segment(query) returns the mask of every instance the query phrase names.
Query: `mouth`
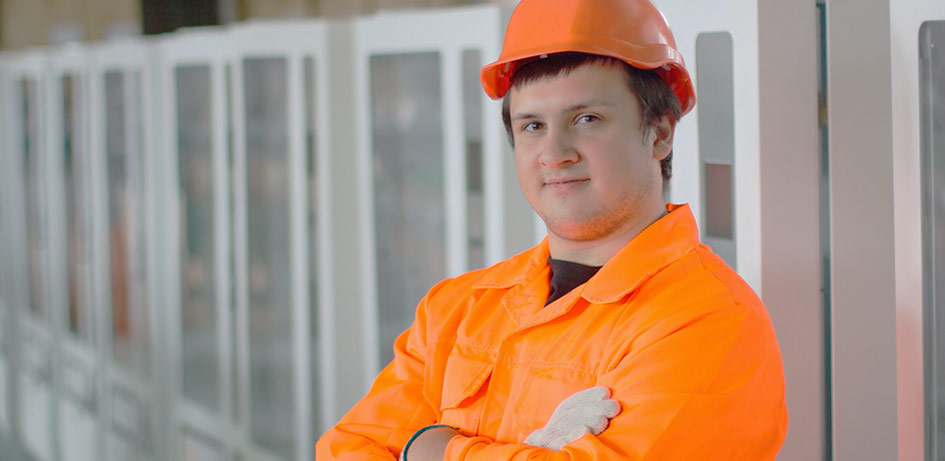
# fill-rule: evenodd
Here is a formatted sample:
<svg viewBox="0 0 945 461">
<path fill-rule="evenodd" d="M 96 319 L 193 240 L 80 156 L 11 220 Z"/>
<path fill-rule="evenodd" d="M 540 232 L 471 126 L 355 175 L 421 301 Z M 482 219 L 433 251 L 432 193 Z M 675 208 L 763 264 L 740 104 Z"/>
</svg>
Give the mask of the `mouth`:
<svg viewBox="0 0 945 461">
<path fill-rule="evenodd" d="M 570 185 L 584 182 L 588 181 L 588 178 L 561 178 L 557 179 L 552 179 L 544 181 L 544 185 L 549 186 L 553 186 Z"/>
<path fill-rule="evenodd" d="M 554 179 L 550 179 L 545 181 L 543 185 L 546 188 L 556 192 L 567 192 L 583 185 L 589 181 L 589 178 L 558 178 Z"/>
</svg>

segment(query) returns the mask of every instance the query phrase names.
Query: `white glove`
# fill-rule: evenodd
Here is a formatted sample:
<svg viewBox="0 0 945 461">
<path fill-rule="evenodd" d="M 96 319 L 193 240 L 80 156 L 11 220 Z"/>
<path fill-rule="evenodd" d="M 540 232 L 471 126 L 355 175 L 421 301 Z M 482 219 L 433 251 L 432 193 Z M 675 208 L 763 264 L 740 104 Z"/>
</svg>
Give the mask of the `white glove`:
<svg viewBox="0 0 945 461">
<path fill-rule="evenodd" d="M 525 439 L 524 443 L 533 446 L 547 448 L 558 451 L 566 444 L 581 437 L 586 434 L 598 435 L 608 427 L 610 419 L 619 414 L 621 410 L 619 403 L 610 399 L 610 390 L 605 387 L 599 386 L 577 392 L 560 403 L 553 413 L 546 426 L 533 432 Z"/>
</svg>

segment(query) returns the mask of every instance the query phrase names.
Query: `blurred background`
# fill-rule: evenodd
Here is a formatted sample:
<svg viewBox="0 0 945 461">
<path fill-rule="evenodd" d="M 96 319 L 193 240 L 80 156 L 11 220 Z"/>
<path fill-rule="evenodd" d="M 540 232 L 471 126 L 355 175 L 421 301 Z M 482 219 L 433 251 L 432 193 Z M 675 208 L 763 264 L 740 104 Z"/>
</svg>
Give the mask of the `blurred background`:
<svg viewBox="0 0 945 461">
<path fill-rule="evenodd" d="M 505 25 L 516 1 L 165 0 L 0 0 L 0 460 L 311 460 L 315 440 L 357 401 L 392 357 L 392 341 L 412 322 L 417 301 L 439 280 L 496 263 L 539 242 L 546 230 L 521 196 L 497 101 L 488 100 L 479 86 L 478 68 L 498 57 Z M 696 84 L 699 103 L 678 125 L 667 201 L 691 204 L 705 241 L 757 290 L 771 314 L 783 355 L 791 426 L 779 460 L 944 460 L 945 448 L 945 12 L 939 0 L 868 0 L 658 0 Z"/>
<path fill-rule="evenodd" d="M 73 41 L 97 41 L 132 36 L 166 33 L 185 27 L 229 24 L 250 19 L 322 18 L 335 18 L 374 13 L 379 10 L 397 10 L 444 7 L 488 3 L 503 3 L 501 0 L 144 0 L 3 0 L 0 4 L 0 49 L 10 50 L 41 45 L 55 45 Z"/>
</svg>

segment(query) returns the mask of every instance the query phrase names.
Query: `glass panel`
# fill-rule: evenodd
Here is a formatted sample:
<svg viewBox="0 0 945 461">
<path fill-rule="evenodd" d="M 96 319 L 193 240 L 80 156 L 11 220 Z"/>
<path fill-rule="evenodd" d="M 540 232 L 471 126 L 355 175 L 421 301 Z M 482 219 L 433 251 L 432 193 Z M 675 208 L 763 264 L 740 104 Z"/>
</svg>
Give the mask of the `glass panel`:
<svg viewBox="0 0 945 461">
<path fill-rule="evenodd" d="M 45 250 L 42 216 L 42 184 L 39 178 L 41 169 L 39 163 L 40 158 L 37 147 L 39 137 L 38 128 L 39 108 L 36 82 L 24 78 L 20 83 L 22 126 L 23 170 L 25 207 L 27 215 L 27 237 L 29 253 L 28 267 L 29 273 L 29 305 L 31 313 L 40 318 L 45 318 L 45 299 L 42 283 L 42 261 Z"/>
<path fill-rule="evenodd" d="M 140 117 L 138 110 L 139 85 L 137 78 L 129 78 L 120 72 L 114 71 L 105 73 L 105 133 L 107 170 L 111 284 L 113 351 L 115 360 L 130 369 L 146 375 L 149 371 L 147 317 L 142 295 L 143 281 L 143 241 L 140 224 L 143 201 L 139 195 L 141 180 L 138 171 L 140 160 Z"/>
<path fill-rule="evenodd" d="M 112 423 L 115 430 L 120 433 L 131 439 L 137 439 L 142 419 L 141 409 L 138 398 L 123 390 L 113 389 L 111 408 Z"/>
<path fill-rule="evenodd" d="M 64 394 L 70 396 L 72 400 L 85 406 L 87 410 L 92 410 L 94 389 L 88 362 L 75 356 L 68 352 L 64 352 L 64 357 L 62 373 L 64 386 L 63 388 Z"/>
<path fill-rule="evenodd" d="M 412 323 L 417 304 L 430 287 L 445 276 L 445 216 L 443 168 L 440 57 L 438 53 L 418 53 L 414 54 L 371 56 L 370 63 L 372 92 L 373 140 L 373 171 L 380 357 L 383 365 L 393 358 L 392 345 L 395 338 Z"/>
<path fill-rule="evenodd" d="M 107 459 L 149 459 L 142 455 L 154 450 L 154 441 L 151 423 L 152 417 L 151 410 L 146 398 L 142 398 L 127 390 L 116 386 L 112 388 L 111 397 L 111 432 L 123 439 L 127 444 L 124 450 L 138 451 L 138 455 L 130 457 L 112 458 Z"/>
<path fill-rule="evenodd" d="M 182 362 L 183 392 L 185 397 L 212 409 L 217 409 L 219 405 L 217 397 L 219 364 L 217 345 L 219 335 L 215 308 L 214 220 L 213 196 L 214 184 L 212 145 L 212 111 L 210 67 L 201 65 L 176 68 L 179 171 L 181 199 L 180 203 L 181 313 Z"/>
<path fill-rule="evenodd" d="M 468 243 L 468 262 L 470 271 L 485 266 L 485 234 L 483 170 L 482 97 L 479 74 L 482 64 L 479 50 L 466 50 L 462 52 L 463 73 L 463 83 L 467 185 L 467 221 Z"/>
<path fill-rule="evenodd" d="M 317 86 L 315 62 L 313 58 L 308 57 L 303 60 L 303 85 L 304 83 L 306 157 L 307 171 L 308 228 L 307 232 L 309 253 L 308 257 L 309 279 L 310 333 L 311 405 L 311 411 L 314 433 L 319 434 L 323 431 L 319 424 L 322 410 L 321 393 L 320 352 L 320 311 L 318 278 L 321 270 L 319 263 L 319 238 L 318 227 L 319 223 L 318 164 L 316 106 L 317 108 Z"/>
<path fill-rule="evenodd" d="M 127 192 L 126 138 L 126 119 L 125 82 L 120 72 L 110 72 L 105 74 L 106 141 L 108 181 L 108 200 L 110 239 L 110 253 L 112 316 L 116 360 L 123 362 L 127 355 L 127 345 L 130 336 L 127 270 L 128 211 L 129 205 L 125 202 L 130 198 Z"/>
<path fill-rule="evenodd" d="M 735 268 L 735 218 L 733 198 L 734 194 L 734 129 L 733 48 L 731 35 L 727 32 L 701 33 L 696 40 L 697 90 L 700 98 L 698 106 L 698 136 L 703 178 L 702 204 L 704 241 L 731 266 Z"/>
<path fill-rule="evenodd" d="M 244 95 L 246 107 L 247 225 L 249 300 L 250 390 L 251 431 L 253 440 L 284 458 L 293 458 L 293 415 L 296 410 L 293 404 L 292 379 L 291 279 L 289 255 L 288 140 L 287 115 L 288 111 L 287 76 L 287 61 L 282 58 L 244 60 Z"/>
<path fill-rule="evenodd" d="M 942 387 L 945 382 L 945 21 L 928 21 L 920 27 L 920 71 L 922 112 L 921 116 L 923 192 L 924 280 L 926 346 L 928 363 L 926 375 L 930 381 L 926 386 L 929 403 L 926 407 L 934 413 L 927 418 L 930 424 L 931 459 L 945 460 L 945 392 Z"/>
<path fill-rule="evenodd" d="M 106 455 L 105 459 L 112 460 L 132 460 L 139 459 L 134 443 L 130 441 L 122 434 L 121 436 L 116 432 L 106 432 L 107 441 L 106 446 Z"/>
<path fill-rule="evenodd" d="M 732 186 L 732 165 L 706 163 L 704 167 L 705 171 L 705 199 L 708 212 L 705 219 L 706 225 L 705 234 L 711 236 L 733 240 L 733 226 L 734 222 Z"/>
<path fill-rule="evenodd" d="M 65 196 L 67 265 L 68 271 L 68 330 L 79 338 L 86 341 L 91 341 L 89 310 L 87 301 L 88 289 L 88 243 L 86 230 L 87 220 L 85 201 L 85 177 L 82 173 L 83 160 L 86 156 L 82 142 L 83 137 L 80 126 L 82 108 L 84 103 L 81 98 L 79 77 L 65 76 L 61 80 L 63 98 L 62 102 L 63 124 L 63 157 Z"/>
<path fill-rule="evenodd" d="M 222 461 L 224 458 L 219 444 L 193 432 L 185 430 L 182 435 L 183 441 L 183 460 L 188 461 Z"/>
</svg>

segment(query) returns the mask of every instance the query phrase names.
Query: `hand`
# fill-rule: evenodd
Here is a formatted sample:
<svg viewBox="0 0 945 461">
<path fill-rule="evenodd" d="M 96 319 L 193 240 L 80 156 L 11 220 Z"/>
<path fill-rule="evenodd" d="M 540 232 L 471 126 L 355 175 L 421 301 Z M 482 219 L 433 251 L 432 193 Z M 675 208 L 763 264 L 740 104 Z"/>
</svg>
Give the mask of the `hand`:
<svg viewBox="0 0 945 461">
<path fill-rule="evenodd" d="M 608 427 L 610 419 L 619 414 L 621 409 L 617 401 L 610 399 L 610 390 L 605 387 L 599 386 L 577 392 L 560 403 L 552 415 L 546 426 L 533 432 L 525 439 L 524 443 L 533 446 L 547 448 L 558 451 L 566 444 L 581 437 L 586 434 L 598 435 Z"/>
<path fill-rule="evenodd" d="M 444 458 L 447 445 L 454 436 L 460 433 L 453 428 L 444 426 L 445 427 L 436 427 L 425 431 L 418 436 L 409 446 L 409 458 L 406 450 L 400 454 L 400 461 L 407 459 L 411 461 L 440 461 Z"/>
</svg>

